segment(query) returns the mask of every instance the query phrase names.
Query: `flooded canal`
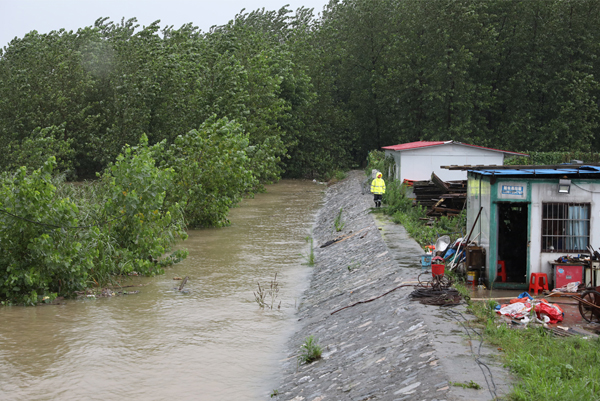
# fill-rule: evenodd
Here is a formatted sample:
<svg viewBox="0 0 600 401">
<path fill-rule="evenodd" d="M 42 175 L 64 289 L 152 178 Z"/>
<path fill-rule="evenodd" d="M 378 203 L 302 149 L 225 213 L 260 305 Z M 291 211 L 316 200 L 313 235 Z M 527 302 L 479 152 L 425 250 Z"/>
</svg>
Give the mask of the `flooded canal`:
<svg viewBox="0 0 600 401">
<path fill-rule="evenodd" d="M 277 377 L 286 339 L 294 328 L 293 314 L 302 291 L 306 288 L 311 268 L 302 264 L 308 248 L 305 238 L 309 233 L 324 190 L 323 186 L 305 181 L 285 180 L 268 188 L 268 192 L 244 201 L 230 212 L 231 227 L 190 231 L 190 237 L 183 245 L 191 252 L 187 260 L 167 270 L 164 276 L 137 279 L 131 283 L 143 283 L 139 294 L 119 297 L 65 301 L 61 304 L 36 307 L 0 307 L 0 400 L 97 400 L 120 399 L 143 400 L 251 400 L 268 399 L 272 384 L 278 382 Z M 276 274 L 280 289 L 275 304 L 281 303 L 281 309 L 260 309 L 254 298 L 258 280 L 265 287 Z M 189 276 L 186 295 L 173 289 L 182 283 L 172 279 Z"/>
</svg>

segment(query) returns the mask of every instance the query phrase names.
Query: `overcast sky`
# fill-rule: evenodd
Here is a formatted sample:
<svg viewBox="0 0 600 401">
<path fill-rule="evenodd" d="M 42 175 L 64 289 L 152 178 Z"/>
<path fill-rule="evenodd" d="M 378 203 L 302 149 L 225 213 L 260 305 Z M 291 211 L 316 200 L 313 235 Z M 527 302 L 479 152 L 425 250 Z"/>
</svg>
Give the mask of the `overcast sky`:
<svg viewBox="0 0 600 401">
<path fill-rule="evenodd" d="M 33 30 L 44 33 L 63 28 L 75 31 L 79 28 L 93 25 L 97 18 L 108 17 L 115 22 L 119 22 L 123 16 L 127 19 L 135 17 L 142 27 L 160 19 L 160 26 L 173 25 L 177 28 L 186 23 L 191 22 L 203 31 L 208 31 L 211 26 L 225 24 L 244 8 L 248 11 L 264 8 L 268 10 L 277 10 L 288 3 L 293 11 L 302 6 L 314 8 L 315 14 L 320 13 L 329 0 L 178 0 L 0 0 L 0 47 L 4 47 L 15 37 L 21 38 L 27 33 Z"/>
</svg>

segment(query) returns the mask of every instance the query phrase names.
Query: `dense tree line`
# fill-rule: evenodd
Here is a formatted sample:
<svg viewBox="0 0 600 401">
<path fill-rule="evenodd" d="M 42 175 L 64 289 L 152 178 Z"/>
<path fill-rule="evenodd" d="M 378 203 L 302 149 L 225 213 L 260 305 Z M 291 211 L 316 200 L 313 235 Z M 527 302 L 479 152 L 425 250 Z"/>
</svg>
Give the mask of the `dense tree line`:
<svg viewBox="0 0 600 401">
<path fill-rule="evenodd" d="M 348 0 L 331 3 L 324 14 L 322 31 L 329 41 L 329 49 L 336 49 L 337 63 L 330 64 L 337 75 L 336 94 L 353 118 L 352 127 L 358 132 L 362 154 L 368 149 L 391 144 L 420 140 L 454 140 L 518 151 L 592 150 L 600 144 L 598 125 L 598 103 L 600 68 L 598 57 L 600 38 L 600 3 L 596 0 L 561 1 L 557 0 L 429 0 L 384 0 L 378 1 Z"/>
<path fill-rule="evenodd" d="M 18 151 L 2 163 L 4 168 L 19 164 L 19 145 L 46 130 L 45 141 L 54 141 L 59 161 L 83 178 L 92 175 L 114 160 L 125 144 L 134 144 L 144 132 L 151 143 L 174 142 L 176 137 L 195 129 L 212 116 L 234 120 L 249 137 L 248 151 L 256 177 L 264 182 L 281 176 L 314 176 L 362 162 L 370 149 L 406 141 L 449 139 L 521 151 L 593 150 L 599 145 L 598 118 L 600 18 L 599 0 L 428 0 L 332 0 L 318 17 L 308 9 L 239 13 L 229 24 L 204 33 L 190 25 L 160 28 L 158 21 L 141 29 L 133 19 L 116 23 L 103 19 L 76 32 L 30 33 L 9 43 L 0 56 L 0 144 Z"/>
</svg>

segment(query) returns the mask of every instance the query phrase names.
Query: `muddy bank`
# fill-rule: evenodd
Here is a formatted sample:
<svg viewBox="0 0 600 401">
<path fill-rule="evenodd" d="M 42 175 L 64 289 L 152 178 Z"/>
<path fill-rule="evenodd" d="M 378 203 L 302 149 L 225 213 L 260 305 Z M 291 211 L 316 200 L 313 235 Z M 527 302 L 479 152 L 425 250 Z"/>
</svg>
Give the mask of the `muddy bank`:
<svg viewBox="0 0 600 401">
<path fill-rule="evenodd" d="M 436 307 L 422 305 L 408 299 L 413 287 L 403 287 L 375 300 L 339 310 L 355 303 L 375 298 L 400 285 L 414 283 L 421 272 L 419 261 L 422 250 L 415 241 L 409 238 L 403 228 L 369 212 L 372 205 L 372 194 L 361 195 L 360 183 L 364 178 L 361 172 L 351 172 L 347 179 L 328 188 L 325 201 L 317 216 L 313 232 L 316 263 L 309 288 L 305 293 L 298 310 L 298 330 L 288 343 L 288 359 L 282 362 L 283 380 L 277 387 L 277 399 L 298 401 L 345 400 L 487 400 L 506 392 L 508 379 L 505 372 L 494 359 L 493 350 L 482 348 L 480 360 L 491 369 L 484 374 L 484 365 L 478 365 L 467 339 L 467 334 L 457 322 L 465 317 Z M 298 365 L 297 355 L 301 344 L 312 334 L 323 348 L 323 358 L 310 364 Z M 467 382 L 472 380 L 483 388 L 478 390 L 452 386 L 450 382 Z M 334 222 L 341 208 L 344 227 L 339 233 L 334 229 Z M 340 236 L 348 237 L 324 248 L 318 247 Z M 474 353 L 478 353 L 479 340 L 473 338 Z"/>
</svg>

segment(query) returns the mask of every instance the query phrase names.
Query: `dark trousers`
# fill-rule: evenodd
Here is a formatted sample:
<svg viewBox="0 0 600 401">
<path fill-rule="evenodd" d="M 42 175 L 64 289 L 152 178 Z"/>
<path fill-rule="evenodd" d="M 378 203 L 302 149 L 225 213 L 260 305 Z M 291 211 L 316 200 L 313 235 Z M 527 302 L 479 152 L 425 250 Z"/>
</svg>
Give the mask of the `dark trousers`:
<svg viewBox="0 0 600 401">
<path fill-rule="evenodd" d="M 377 208 L 381 206 L 382 195 L 380 194 L 374 194 L 374 200 L 376 209 Z"/>
</svg>

